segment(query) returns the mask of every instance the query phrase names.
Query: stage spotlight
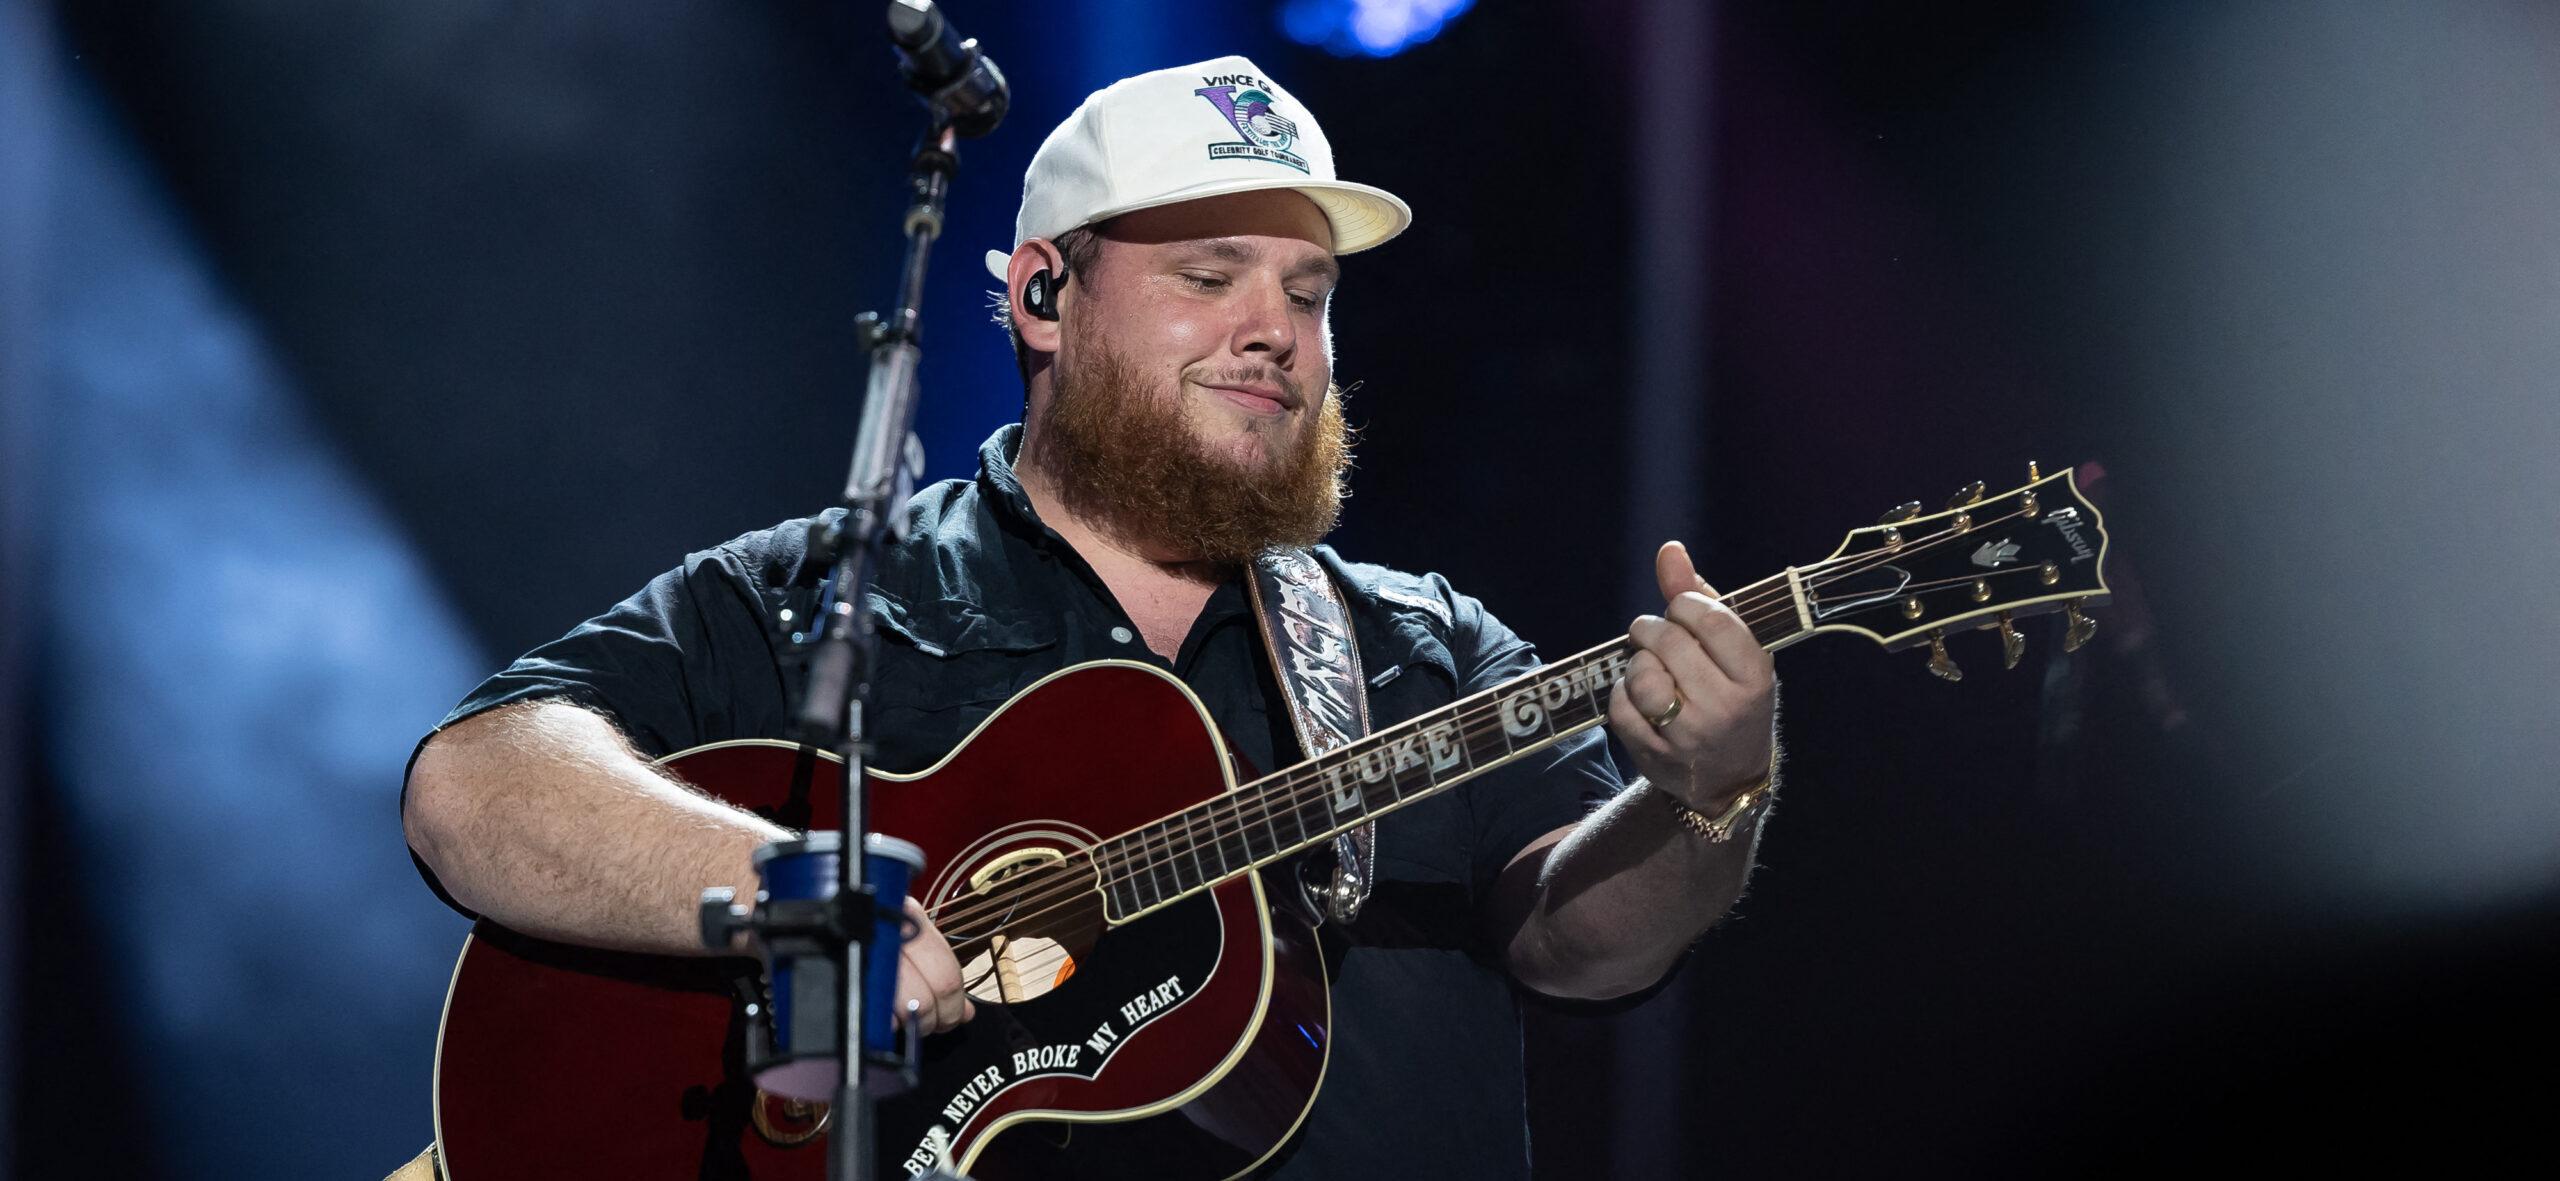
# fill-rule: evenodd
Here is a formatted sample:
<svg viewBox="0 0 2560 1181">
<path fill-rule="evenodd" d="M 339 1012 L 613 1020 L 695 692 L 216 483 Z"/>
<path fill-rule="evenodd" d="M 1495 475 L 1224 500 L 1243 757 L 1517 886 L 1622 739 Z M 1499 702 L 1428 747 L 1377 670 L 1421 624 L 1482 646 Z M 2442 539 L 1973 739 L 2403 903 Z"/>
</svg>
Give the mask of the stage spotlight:
<svg viewBox="0 0 2560 1181">
<path fill-rule="evenodd" d="M 1472 0 L 1286 0 L 1279 15 L 1284 32 L 1295 41 L 1341 56 L 1389 57 L 1438 35 L 1443 28 L 1471 7 Z"/>
</svg>

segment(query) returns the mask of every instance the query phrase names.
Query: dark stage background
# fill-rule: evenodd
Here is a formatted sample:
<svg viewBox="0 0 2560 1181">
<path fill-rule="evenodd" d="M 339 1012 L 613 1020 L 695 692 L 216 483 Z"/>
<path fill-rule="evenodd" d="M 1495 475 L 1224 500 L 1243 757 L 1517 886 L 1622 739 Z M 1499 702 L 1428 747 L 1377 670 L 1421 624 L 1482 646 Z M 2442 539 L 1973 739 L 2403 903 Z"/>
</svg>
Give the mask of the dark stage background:
<svg viewBox="0 0 2560 1181">
<path fill-rule="evenodd" d="M 1580 649 L 1642 611 L 1649 544 L 1678 533 L 1727 586 L 1815 557 L 1889 505 L 2084 462 L 2108 515 L 2119 596 L 2091 649 L 2063 659 L 2047 619 L 2014 674 L 1983 636 L 1956 643 L 1960 685 L 1856 640 L 1822 639 L 1782 656 L 1790 771 L 1752 895 L 1660 996 L 1621 1014 L 1537 1009 L 1529 1050 L 1541 1176 L 2041 1175 L 2397 1163 L 2467 1171 L 2533 1140 L 2556 1095 L 2547 1027 L 2560 909 L 2555 520 L 2560 497 L 2560 10 L 2533 4 L 1479 4 L 1397 57 L 1337 57 L 1286 38 L 1274 3 L 953 3 L 1015 80 L 1013 119 L 967 153 L 931 305 L 924 437 L 945 476 L 1020 402 L 976 255 L 1008 242 L 1022 165 L 1081 93 L 1125 74 L 1236 50 L 1255 56 L 1325 119 L 1346 173 L 1408 197 L 1416 229 L 1349 267 L 1336 332 L 1363 444 L 1344 550 L 1449 576 L 1553 653 Z M 0 2 L 0 852 L 17 904 L 0 923 L 0 1048 L 17 1176 L 374 1177 L 424 1145 L 436 1014 L 462 926 L 413 879 L 394 808 L 409 745 L 477 678 L 699 548 L 825 503 L 842 472 L 861 376 L 851 317 L 885 298 L 912 109 L 895 85 L 869 3 Z"/>
</svg>

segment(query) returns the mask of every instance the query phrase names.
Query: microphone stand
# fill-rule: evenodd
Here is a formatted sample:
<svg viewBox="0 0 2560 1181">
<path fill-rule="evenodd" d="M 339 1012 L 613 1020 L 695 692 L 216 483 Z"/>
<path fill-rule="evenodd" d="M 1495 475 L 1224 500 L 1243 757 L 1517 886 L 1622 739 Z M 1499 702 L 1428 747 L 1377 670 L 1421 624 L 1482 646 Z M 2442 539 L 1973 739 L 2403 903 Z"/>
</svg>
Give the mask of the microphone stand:
<svg viewBox="0 0 2560 1181">
<path fill-rule="evenodd" d="M 797 722 L 804 741 L 832 747 L 840 757 L 843 831 L 835 909 L 844 956 L 836 1028 L 839 1065 L 828 1175 L 836 1181 L 867 1177 L 876 1158 L 874 1113 L 865 1092 L 864 961 L 870 955 L 898 956 L 898 947 L 866 947 L 875 909 L 900 910 L 903 899 L 874 898 L 866 881 L 865 711 L 877 639 L 860 604 L 869 577 L 887 542 L 905 540 L 905 506 L 923 462 L 922 447 L 911 431 L 917 400 L 920 312 L 929 253 L 943 226 L 949 183 L 957 168 L 956 133 L 947 114 L 936 106 L 910 166 L 911 202 L 903 220 L 906 248 L 896 304 L 886 316 L 867 315 L 858 322 L 872 350 L 866 395 L 843 498 L 846 511 L 827 536 L 811 538 L 835 552 L 833 606 L 822 621 Z M 912 1057 L 900 1055 L 885 1064 L 911 1073 Z"/>
<path fill-rule="evenodd" d="M 767 965 L 763 1007 L 748 1007 L 747 1060 L 760 1086 L 806 1099 L 825 1092 L 823 1060 L 834 1055 L 828 1170 L 831 1181 L 858 1181 L 874 1171 L 877 1124 L 865 1078 L 912 1088 L 920 1056 L 919 1015 L 911 1004 L 898 1050 L 870 1053 L 869 1021 L 888 1043 L 890 1020 L 868 1010 L 865 991 L 890 1004 L 905 922 L 903 907 L 909 870 L 922 870 L 920 849 L 867 829 L 865 708 L 878 644 L 862 605 L 867 582 L 889 545 L 906 540 L 905 507 L 924 464 L 923 448 L 911 431 L 918 395 L 920 311 L 930 250 L 942 231 L 958 138 L 988 134 L 1000 122 L 1009 98 L 1002 74 L 971 39 L 961 39 L 930 0 L 891 0 L 886 17 L 907 84 L 924 98 L 930 119 L 912 159 L 897 302 L 886 315 L 866 314 L 856 322 L 870 353 L 867 387 L 839 518 L 810 529 L 809 560 L 832 564 L 832 595 L 810 630 L 816 636 L 802 696 L 793 720 L 796 739 L 839 755 L 842 832 L 766 844 L 755 857 L 762 884 L 753 908 L 738 906 L 725 886 L 705 890 L 701 905 L 704 940 L 715 949 L 727 949 L 742 932 L 756 936 Z M 827 836 L 836 836 L 833 874 L 822 868 Z M 770 1021 L 770 1039 L 756 1025 Z"/>
<path fill-rule="evenodd" d="M 725 886 L 703 891 L 702 922 L 706 945 L 726 950 L 740 933 L 753 933 L 767 958 L 766 1000 L 782 1000 L 770 981 L 786 974 L 802 997 L 786 1022 L 775 1003 L 749 1010 L 749 1070 L 777 1061 L 807 1063 L 833 1055 L 835 1066 L 827 1172 L 832 1181 L 859 1181 L 873 1175 L 877 1125 L 867 1082 L 913 1084 L 920 1043 L 914 1012 L 909 1013 L 899 1051 L 874 1054 L 866 1049 L 866 962 L 880 955 L 895 963 L 903 928 L 904 874 L 873 891 L 866 803 L 866 716 L 877 639 L 861 606 L 864 588 L 888 545 L 906 539 L 904 508 L 925 460 L 911 427 L 918 398 L 919 323 L 928 255 L 942 229 L 948 188 L 958 164 L 954 147 L 961 130 L 940 103 L 928 103 L 932 116 L 910 166 L 911 201 L 903 222 L 906 246 L 896 304 L 886 316 L 868 312 L 856 321 L 871 354 L 865 397 L 839 519 L 812 527 L 809 541 L 812 560 L 832 562 L 832 601 L 809 630 L 815 637 L 802 699 L 793 720 L 796 739 L 839 755 L 842 829 L 835 851 L 833 893 L 823 897 L 802 864 L 807 853 L 825 854 L 823 835 L 765 845 L 756 856 L 765 884 L 752 908 L 738 904 Z M 771 1019 L 772 1053 L 764 1053 L 758 1023 Z M 805 1011 L 821 1004 L 833 1010 L 831 1023 Z"/>
</svg>

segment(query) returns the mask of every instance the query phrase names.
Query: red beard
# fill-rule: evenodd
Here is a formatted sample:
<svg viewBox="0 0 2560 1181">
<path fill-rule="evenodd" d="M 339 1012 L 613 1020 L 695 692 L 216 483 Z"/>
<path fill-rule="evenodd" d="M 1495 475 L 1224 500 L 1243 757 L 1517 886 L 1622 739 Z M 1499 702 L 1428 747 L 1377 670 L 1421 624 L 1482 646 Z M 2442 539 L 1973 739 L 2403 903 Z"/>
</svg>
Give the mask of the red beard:
<svg viewBox="0 0 2560 1181">
<path fill-rule="evenodd" d="M 1054 392 L 1039 434 L 1039 465 L 1067 509 L 1123 545 L 1192 560 L 1241 565 L 1267 549 L 1310 547 L 1329 533 L 1338 520 L 1352 454 L 1339 388 L 1327 388 L 1305 434 L 1285 451 L 1248 464 L 1207 452 L 1177 402 L 1146 390 L 1134 365 L 1116 353 L 1096 349 L 1089 360 L 1053 369 Z"/>
</svg>

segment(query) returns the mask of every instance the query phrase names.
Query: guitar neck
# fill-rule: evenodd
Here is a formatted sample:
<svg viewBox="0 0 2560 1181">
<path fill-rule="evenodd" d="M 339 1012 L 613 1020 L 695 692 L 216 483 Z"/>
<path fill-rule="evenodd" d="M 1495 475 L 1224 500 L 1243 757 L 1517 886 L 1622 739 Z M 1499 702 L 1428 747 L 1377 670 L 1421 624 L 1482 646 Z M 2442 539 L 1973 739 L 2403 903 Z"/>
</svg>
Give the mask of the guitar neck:
<svg viewBox="0 0 2560 1181">
<path fill-rule="evenodd" d="M 1370 735 L 1098 845 L 1093 852 L 1114 921 L 1125 921 L 1249 871 L 1270 866 L 1371 820 L 1557 744 L 1606 721 L 1609 698 L 1637 649 L 1623 636 Z M 1812 620 L 1802 584 L 1791 569 L 1725 596 L 1765 648 L 1775 649 L 1809 633 Z"/>
</svg>

